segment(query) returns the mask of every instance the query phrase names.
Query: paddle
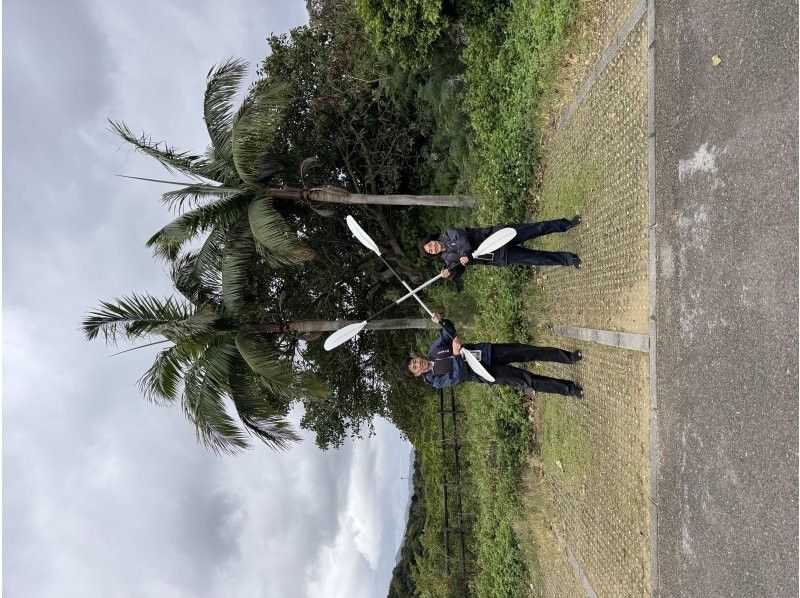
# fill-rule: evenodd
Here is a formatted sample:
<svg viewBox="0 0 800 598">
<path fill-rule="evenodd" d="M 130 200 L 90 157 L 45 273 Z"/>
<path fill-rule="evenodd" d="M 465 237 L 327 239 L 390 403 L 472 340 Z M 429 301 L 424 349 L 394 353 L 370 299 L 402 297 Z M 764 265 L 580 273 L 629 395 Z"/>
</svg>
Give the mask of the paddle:
<svg viewBox="0 0 800 598">
<path fill-rule="evenodd" d="M 469 350 L 462 348 L 460 354 L 465 360 L 472 371 L 489 382 L 495 382 L 495 378 L 486 370 L 480 362 Z"/>
<path fill-rule="evenodd" d="M 375 253 L 398 280 L 408 291 L 412 291 L 411 287 L 403 280 L 382 255 L 377 245 L 373 240 L 355 220 L 350 214 L 345 219 L 347 225 L 353 236 L 367 248 Z M 433 316 L 433 313 L 416 294 L 412 294 L 417 301 L 429 315 Z"/>
<path fill-rule="evenodd" d="M 441 273 L 413 290 L 409 288 L 410 292 L 362 322 L 349 325 L 336 331 L 327 338 L 324 343 L 325 350 L 331 350 L 356 336 L 365 328 L 369 321 L 380 315 L 395 305 L 400 303 L 410 297 L 415 296 L 419 292 L 442 277 Z M 482 242 L 472 254 L 473 258 L 484 254 L 491 253 L 504 246 L 516 236 L 516 232 L 513 228 L 507 227 L 495 232 Z M 358 239 L 372 250 L 379 254 L 379 250 L 365 232 L 364 237 L 370 241 L 374 247 L 370 247 L 362 238 L 356 235 Z M 422 304 L 418 297 L 416 299 Z M 353 228 L 349 229 L 353 232 Z"/>
</svg>

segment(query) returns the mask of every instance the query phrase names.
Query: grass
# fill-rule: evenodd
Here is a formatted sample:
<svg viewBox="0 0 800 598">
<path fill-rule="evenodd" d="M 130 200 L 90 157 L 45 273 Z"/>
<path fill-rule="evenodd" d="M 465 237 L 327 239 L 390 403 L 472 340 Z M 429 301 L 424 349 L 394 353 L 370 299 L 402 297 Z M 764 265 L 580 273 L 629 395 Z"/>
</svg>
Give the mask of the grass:
<svg viewBox="0 0 800 598">
<path fill-rule="evenodd" d="M 442 285 L 434 301 L 459 324 L 466 340 L 556 342 L 545 327 L 556 320 L 615 330 L 617 320 L 630 327 L 638 321 L 627 291 L 636 290 L 645 271 L 640 271 L 641 196 L 640 113 L 638 103 L 646 94 L 635 80 L 640 72 L 641 49 L 621 53 L 622 63 L 604 75 L 582 110 L 583 128 L 571 125 L 553 138 L 553 115 L 561 112 L 597 57 L 626 18 L 632 1 L 617 3 L 600 0 L 513 0 L 496 9 L 483 27 L 466 30 L 464 107 L 472 128 L 472 167 L 460 175 L 482 202 L 471 223 L 483 225 L 520 220 L 557 218 L 585 210 L 593 228 L 542 239 L 543 249 L 561 249 L 566 239 L 593 267 L 579 278 L 566 269 L 542 270 L 533 278 L 525 270 L 484 268 L 470 271 L 460 288 Z M 557 397 L 540 396 L 537 422 L 529 422 L 517 392 L 478 385 L 458 387 L 458 400 L 468 415 L 465 437 L 465 508 L 468 512 L 469 593 L 476 596 L 579 595 L 583 592 L 564 556 L 565 541 L 581 553 L 600 593 L 611 595 L 644 595 L 648 586 L 647 467 L 640 468 L 647 422 L 640 409 L 646 402 L 646 364 L 639 355 L 595 348 L 579 371 L 598 409 L 586 411 Z M 430 576 L 417 578 L 421 596 L 460 595 L 457 581 L 433 575 L 442 566 L 440 524 L 431 519 L 428 551 L 417 560 Z M 610 538 L 619 550 L 591 550 L 597 537 Z M 446 465 L 432 456 L 428 476 L 441 476 Z M 540 445 L 539 455 L 530 455 L 532 437 Z M 569 535 L 558 528 L 560 521 L 570 521 Z M 424 425 L 433 425 L 438 435 L 438 421 L 425 417 Z M 574 66 L 559 70 L 562 61 Z M 437 220 L 437 228 L 451 223 Z M 613 428 L 606 427 L 613 412 Z"/>
<path fill-rule="evenodd" d="M 476 189 L 482 193 L 483 200 L 479 218 L 487 222 L 498 216 L 523 216 L 528 200 L 524 192 L 534 179 L 544 127 L 541 118 L 541 107 L 552 96 L 555 67 L 559 62 L 567 29 L 577 13 L 577 0 L 512 0 L 506 7 L 498 8 L 485 26 L 466 31 L 470 41 L 462 57 L 467 65 L 465 77 L 468 87 L 464 105 L 474 132 L 475 146 L 480 165 L 475 182 Z"/>
<path fill-rule="evenodd" d="M 543 404 L 543 432 L 541 456 L 545 464 L 551 467 L 556 467 L 572 477 L 581 477 L 586 471 L 589 461 L 584 443 L 584 436 L 573 420 L 566 416 L 563 409 L 563 402 L 544 399 Z"/>
<path fill-rule="evenodd" d="M 589 175 L 565 186 L 560 194 L 541 204 L 537 184 L 542 142 L 548 131 L 548 106 L 557 94 L 555 74 L 563 59 L 570 27 L 584 14 L 577 0 L 512 0 L 505 6 L 497 8 L 484 26 L 466 29 L 468 43 L 464 51 L 466 94 L 462 102 L 472 130 L 472 167 L 461 175 L 482 202 L 472 221 L 481 225 L 522 220 L 535 208 L 540 220 L 574 214 L 593 179 Z M 536 595 L 540 592 L 540 559 L 562 563 L 564 558 L 553 554 L 557 542 L 548 522 L 554 520 L 540 474 L 544 467 L 560 467 L 579 478 L 589 464 L 580 432 L 563 412 L 561 400 L 542 398 L 542 452 L 532 465 L 530 450 L 532 428 L 518 392 L 496 387 L 465 385 L 456 390 L 460 405 L 468 412 L 465 434 L 464 505 L 468 512 L 469 590 L 472 595 L 490 597 Z M 471 271 L 457 293 L 452 285 L 438 289 L 433 300 L 459 323 L 470 323 L 463 336 L 475 341 L 534 341 L 537 334 L 536 305 L 544 299 L 528 272 L 512 269 L 482 268 Z M 416 576 L 417 586 L 421 596 L 459 595 L 458 580 L 442 577 L 441 515 L 443 504 L 431 504 Z M 413 441 L 423 451 L 423 475 L 435 489 L 446 467 L 432 431 L 438 435 L 438 420 L 433 408 L 420 419 L 424 431 Z"/>
</svg>

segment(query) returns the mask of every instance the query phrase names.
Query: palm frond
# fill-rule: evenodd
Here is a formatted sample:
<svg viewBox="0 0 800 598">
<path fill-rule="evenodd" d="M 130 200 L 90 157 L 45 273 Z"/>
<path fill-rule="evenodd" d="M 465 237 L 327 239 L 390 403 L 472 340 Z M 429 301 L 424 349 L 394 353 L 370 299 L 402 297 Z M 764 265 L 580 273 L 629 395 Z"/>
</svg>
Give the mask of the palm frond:
<svg viewBox="0 0 800 598">
<path fill-rule="evenodd" d="M 218 152 L 214 145 L 210 145 L 205 149 L 204 157 L 208 165 L 207 167 L 209 172 L 210 178 L 228 187 L 235 188 L 243 188 L 246 186 L 240 177 L 233 164 Z"/>
<path fill-rule="evenodd" d="M 203 184 L 199 183 L 189 185 L 181 189 L 166 192 L 162 194 L 162 202 L 168 206 L 171 210 L 178 212 L 182 211 L 186 207 L 196 208 L 211 199 L 217 199 L 227 197 L 237 193 L 238 189 L 219 185 Z"/>
<path fill-rule="evenodd" d="M 186 186 L 194 184 L 188 181 L 173 181 L 161 179 L 154 179 L 152 178 L 135 176 L 131 175 L 116 174 L 114 175 L 122 178 L 126 178 L 134 180 L 138 180 L 142 181 L 151 182 L 181 186 Z"/>
<path fill-rule="evenodd" d="M 194 313 L 189 317 L 183 320 L 174 321 L 163 324 L 156 329 L 157 333 L 174 342 L 180 343 L 189 338 L 196 337 L 200 337 L 215 333 L 214 323 L 218 320 L 219 316 L 216 310 L 209 306 L 205 305 L 201 305 L 195 309 Z"/>
<path fill-rule="evenodd" d="M 314 253 L 300 242 L 297 237 L 289 228 L 279 213 L 270 206 L 268 200 L 262 197 L 251 202 L 248 209 L 248 219 L 253 236 L 263 249 L 261 253 L 270 266 L 277 267 L 293 265 L 307 261 L 314 257 Z"/>
<path fill-rule="evenodd" d="M 306 186 L 305 178 L 309 171 L 316 167 L 318 167 L 320 163 L 318 157 L 314 156 L 303 159 L 301 163 L 299 169 L 299 174 L 302 185 Z"/>
<path fill-rule="evenodd" d="M 196 208 L 183 214 L 168 224 L 149 239 L 145 245 L 153 248 L 156 256 L 163 259 L 172 260 L 176 259 L 183 245 L 198 234 L 216 228 L 224 228 L 233 224 L 244 214 L 252 196 L 246 192 L 241 192 L 215 201 Z"/>
<path fill-rule="evenodd" d="M 209 70 L 204 100 L 204 118 L 216 155 L 234 169 L 231 147 L 231 138 L 234 116 L 233 99 L 240 86 L 249 64 L 241 59 L 229 59 Z"/>
<path fill-rule="evenodd" d="M 259 335 L 247 332 L 239 332 L 235 338 L 236 347 L 250 369 L 262 378 L 272 393 L 285 399 L 293 397 L 292 388 L 295 382 L 295 378 L 291 364 L 279 360 L 277 354 L 270 350 L 267 345 Z"/>
<path fill-rule="evenodd" d="M 275 172 L 281 166 L 281 160 L 276 156 L 270 154 L 269 149 L 272 144 L 277 127 L 282 117 L 282 113 L 290 100 L 291 86 L 287 83 L 268 80 L 262 80 L 255 83 L 250 90 L 234 120 L 231 141 L 233 162 L 240 177 L 245 183 L 255 184 L 264 179 L 264 172 Z"/>
<path fill-rule="evenodd" d="M 244 432 L 226 410 L 224 398 L 230 393 L 229 379 L 232 360 L 236 358 L 237 351 L 232 339 L 228 338 L 209 347 L 197 361 L 189 367 L 184 376 L 183 409 L 187 417 L 196 427 L 198 441 L 216 453 L 236 454 L 250 445 Z"/>
<path fill-rule="evenodd" d="M 152 402 L 159 403 L 173 402 L 177 398 L 179 387 L 184 371 L 188 365 L 187 357 L 180 347 L 176 345 L 160 352 L 156 357 L 153 364 L 138 380 L 138 385 L 145 398 Z"/>
<path fill-rule="evenodd" d="M 255 242 L 244 217 L 234 224 L 227 236 L 223 252 L 222 265 L 222 295 L 224 308 L 234 313 L 239 308 L 243 301 L 247 286 L 249 270 L 253 266 L 253 261 L 256 256 Z"/>
<path fill-rule="evenodd" d="M 331 391 L 326 383 L 309 372 L 299 372 L 295 374 L 296 378 L 295 384 L 299 391 L 303 400 L 316 400 L 323 399 L 329 395 Z"/>
<path fill-rule="evenodd" d="M 239 416 L 249 432 L 254 435 L 268 446 L 274 450 L 285 450 L 289 448 L 290 444 L 300 441 L 301 437 L 295 431 L 292 426 L 284 417 L 277 415 L 266 415 L 254 414 L 248 411 L 238 409 L 239 405 L 235 403 Z"/>
<path fill-rule="evenodd" d="M 184 244 L 191 239 L 192 232 L 186 224 L 182 216 L 180 216 L 162 228 L 146 241 L 145 245 L 153 249 L 154 254 L 157 258 L 169 261 L 175 260 L 179 254 Z"/>
<path fill-rule="evenodd" d="M 240 359 L 232 371 L 231 382 L 231 394 L 235 408 L 246 430 L 274 450 L 285 450 L 292 443 L 300 440 L 300 436 L 295 432 L 290 423 L 286 421 L 276 404 L 282 404 L 282 401 L 271 400 L 270 395 L 258 382 L 257 375 Z"/>
<path fill-rule="evenodd" d="M 148 135 L 144 133 L 140 136 L 134 135 L 128 126 L 122 121 L 116 121 L 109 119 L 111 130 L 124 141 L 130 144 L 143 153 L 154 158 L 166 168 L 171 173 L 179 172 L 199 179 L 210 178 L 206 162 L 204 158 L 189 152 L 180 151 L 162 142 L 155 141 Z"/>
<path fill-rule="evenodd" d="M 222 245 L 225 236 L 224 229 L 216 228 L 211 231 L 200 249 L 195 252 L 189 252 L 178 257 L 172 264 L 171 277 L 177 290 L 193 303 L 198 304 L 211 304 L 218 307 L 221 303 L 222 298 L 221 262 L 222 258 Z"/>
<path fill-rule="evenodd" d="M 328 394 L 328 389 L 321 381 L 304 372 L 295 372 L 291 362 L 281 360 L 261 335 L 252 332 L 240 331 L 235 338 L 237 349 L 249 368 L 260 377 L 259 381 L 269 393 L 279 399 L 284 400 L 318 399 Z"/>
<path fill-rule="evenodd" d="M 160 299 L 147 295 L 133 294 L 111 302 L 101 302 L 100 307 L 89 313 L 82 323 L 82 329 L 88 340 L 92 340 L 102 333 L 107 344 L 116 344 L 118 336 L 122 334 L 131 340 L 151 334 L 157 334 L 166 325 L 186 320 L 192 317 L 195 312 L 193 305 L 177 301 L 173 298 Z"/>
</svg>

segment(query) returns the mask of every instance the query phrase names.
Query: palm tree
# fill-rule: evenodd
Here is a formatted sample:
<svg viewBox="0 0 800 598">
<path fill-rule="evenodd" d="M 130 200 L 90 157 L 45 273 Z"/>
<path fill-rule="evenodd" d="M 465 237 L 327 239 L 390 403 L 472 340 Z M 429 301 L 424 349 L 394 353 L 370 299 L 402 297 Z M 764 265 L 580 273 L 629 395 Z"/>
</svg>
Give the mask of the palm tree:
<svg viewBox="0 0 800 598">
<path fill-rule="evenodd" d="M 142 346 L 164 343 L 171 345 L 158 353 L 152 365 L 137 382 L 145 398 L 157 403 L 171 404 L 180 399 L 186 416 L 196 427 L 198 440 L 217 453 L 235 453 L 248 447 L 248 433 L 274 449 L 284 449 L 299 438 L 283 416 L 289 401 L 320 399 L 327 391 L 320 381 L 293 367 L 294 350 L 282 355 L 276 350 L 275 333 L 290 332 L 304 334 L 335 330 L 352 322 L 308 321 L 279 321 L 265 322 L 253 317 L 259 311 L 247 305 L 234 312 L 226 307 L 224 274 L 213 268 L 198 268 L 197 260 L 204 255 L 202 250 L 186 253 L 172 264 L 171 278 L 182 298 L 159 299 L 151 296 L 134 294 L 111 302 L 103 302 L 83 320 L 82 328 L 89 341 L 102 335 L 108 345 L 115 345 L 123 337 L 129 341 L 159 339 Z M 428 320 L 398 319 L 370 322 L 372 329 L 423 328 L 432 325 Z M 232 404 L 233 410 L 226 409 L 226 404 Z M 231 416 L 234 411 L 240 422 Z"/>
<path fill-rule="evenodd" d="M 108 344 L 115 345 L 121 336 L 131 341 L 160 337 L 172 345 L 158 353 L 153 364 L 139 380 L 139 387 L 147 399 L 160 404 L 172 404 L 180 399 L 185 415 L 196 427 L 198 440 L 216 453 L 234 453 L 249 447 L 248 433 L 274 449 L 284 449 L 299 438 L 282 415 L 283 408 L 290 400 L 320 397 L 324 392 L 323 386 L 304 374 L 293 371 L 291 361 L 279 358 L 256 330 L 237 327 L 236 320 L 205 305 L 198 306 L 172 297 L 163 299 L 134 294 L 111 302 L 104 302 L 84 319 L 82 327 L 89 341 L 102 335 Z M 226 409 L 226 398 L 230 400 L 239 422 Z"/>
<path fill-rule="evenodd" d="M 145 135 L 136 137 L 123 121 L 109 121 L 113 131 L 137 149 L 159 161 L 168 171 L 182 173 L 191 179 L 182 188 L 164 193 L 163 201 L 180 215 L 155 234 L 147 243 L 161 258 L 175 259 L 186 242 L 203 233 L 209 233 L 209 241 L 204 247 L 204 254 L 219 254 L 226 248 L 236 247 L 252 255 L 257 251 L 274 267 L 291 265 L 313 258 L 313 253 L 303 245 L 269 200 L 261 182 L 285 171 L 286 165 L 266 152 L 282 107 L 287 101 L 288 85 L 261 80 L 251 86 L 238 110 L 234 111 L 233 100 L 248 66 L 241 60 L 229 60 L 210 70 L 204 101 L 204 116 L 211 143 L 202 156 L 179 151 Z"/>
<path fill-rule="evenodd" d="M 300 243 L 276 208 L 276 201 L 285 200 L 296 209 L 313 203 L 452 206 L 471 207 L 475 198 L 456 196 L 373 195 L 353 193 L 337 187 L 327 186 L 304 189 L 284 186 L 281 181 L 290 168 L 286 158 L 268 151 L 277 133 L 282 110 L 289 101 L 289 85 L 263 78 L 251 86 L 238 110 L 234 112 L 233 100 L 247 69 L 247 62 L 230 59 L 211 69 L 208 75 L 204 103 L 204 118 L 212 143 L 202 156 L 179 151 L 146 135 L 136 136 L 123 121 L 110 121 L 112 130 L 127 143 L 157 160 L 171 172 L 180 172 L 194 180 L 185 182 L 163 181 L 178 184 L 183 188 L 163 193 L 162 200 L 181 215 L 156 233 L 148 242 L 160 256 L 174 260 L 184 243 L 201 233 L 210 232 L 215 239 L 207 251 L 218 249 L 224 230 L 237 226 L 240 236 L 228 241 L 235 244 L 248 234 L 256 240 L 255 248 L 274 266 L 290 265 L 309 259 L 313 254 Z M 328 216 L 333 213 L 314 209 Z"/>
</svg>

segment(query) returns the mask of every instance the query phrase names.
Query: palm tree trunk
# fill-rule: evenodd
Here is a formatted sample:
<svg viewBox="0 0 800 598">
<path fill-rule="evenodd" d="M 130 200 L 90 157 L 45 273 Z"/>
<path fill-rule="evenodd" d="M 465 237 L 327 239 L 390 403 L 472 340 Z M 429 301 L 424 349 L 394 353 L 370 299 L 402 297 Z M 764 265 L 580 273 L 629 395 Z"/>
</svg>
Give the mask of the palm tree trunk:
<svg viewBox="0 0 800 598">
<path fill-rule="evenodd" d="M 454 195 L 408 195 L 404 194 L 384 195 L 356 194 L 334 188 L 315 188 L 308 191 L 308 198 L 314 201 L 343 204 L 364 204 L 406 206 L 424 206 L 469 208 L 475 206 L 475 197 Z"/>
<path fill-rule="evenodd" d="M 359 323 L 361 321 L 339 320 L 335 321 L 315 320 L 262 324 L 256 328 L 262 332 L 292 332 L 309 333 L 334 331 L 351 324 Z M 365 330 L 392 330 L 423 329 L 437 327 L 430 319 L 422 318 L 417 319 L 411 318 L 399 318 L 397 319 L 377 320 L 369 322 Z"/>
<path fill-rule="evenodd" d="M 267 192 L 269 196 L 280 199 L 298 200 L 307 199 L 318 202 L 341 204 L 411 206 L 424 205 L 438 207 L 449 207 L 472 208 L 476 202 L 476 198 L 470 196 L 448 195 L 376 195 L 351 193 L 339 187 L 327 186 L 322 188 L 302 189 L 290 187 L 280 188 L 268 188 Z"/>
</svg>

